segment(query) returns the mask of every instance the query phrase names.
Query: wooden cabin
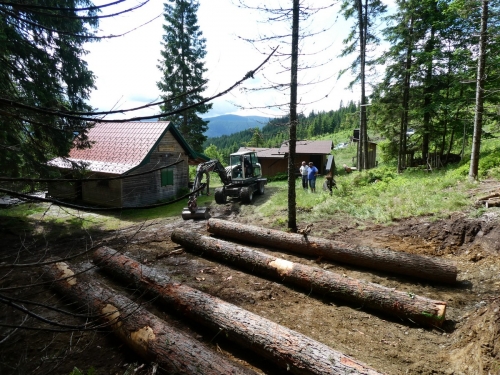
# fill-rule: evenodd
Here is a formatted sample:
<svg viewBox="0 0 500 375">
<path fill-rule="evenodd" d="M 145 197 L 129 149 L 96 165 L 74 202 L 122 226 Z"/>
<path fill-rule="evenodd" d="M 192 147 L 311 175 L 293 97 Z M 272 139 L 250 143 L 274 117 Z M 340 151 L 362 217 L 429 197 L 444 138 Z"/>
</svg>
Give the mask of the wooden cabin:
<svg viewBox="0 0 500 375">
<path fill-rule="evenodd" d="M 326 140 L 315 141 L 301 140 L 296 142 L 296 150 L 295 165 L 296 173 L 299 173 L 299 169 L 302 161 L 313 162 L 318 169 L 320 174 L 325 174 L 328 154 L 329 156 L 333 147 L 333 142 Z M 272 177 L 279 173 L 288 173 L 288 165 L 289 145 L 287 140 L 278 148 L 263 148 L 241 147 L 239 151 L 249 150 L 256 151 L 260 163 L 262 167 L 263 176 L 268 177 Z"/>
<path fill-rule="evenodd" d="M 68 177 L 76 176 L 75 166 L 83 170 L 86 177 L 77 183 L 54 182 L 49 185 L 48 195 L 57 199 L 81 201 L 90 205 L 114 207 L 134 207 L 150 205 L 175 197 L 179 191 L 189 187 L 189 165 L 196 165 L 209 159 L 205 155 L 197 153 L 190 147 L 176 128 L 167 121 L 150 122 L 101 123 L 89 130 L 88 137 L 93 147 L 86 149 L 72 149 L 68 158 L 58 158 L 51 160 L 49 164 L 65 171 Z M 108 178 L 121 177 L 117 179 L 96 181 L 85 181 L 86 178 Z M 166 168 L 150 173 L 143 173 L 163 166 Z"/>
</svg>

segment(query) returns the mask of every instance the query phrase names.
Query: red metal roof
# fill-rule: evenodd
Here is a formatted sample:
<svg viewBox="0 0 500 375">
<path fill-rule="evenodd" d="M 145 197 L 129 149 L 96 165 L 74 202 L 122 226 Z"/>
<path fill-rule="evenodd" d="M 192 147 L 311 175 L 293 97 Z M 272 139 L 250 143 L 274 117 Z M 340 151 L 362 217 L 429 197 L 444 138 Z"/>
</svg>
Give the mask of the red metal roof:
<svg viewBox="0 0 500 375">
<path fill-rule="evenodd" d="M 88 139 L 92 143 L 92 147 L 88 149 L 79 149 L 73 148 L 70 153 L 68 160 L 87 164 L 87 169 L 96 172 L 103 172 L 117 174 L 121 174 L 139 165 L 147 156 L 155 144 L 160 138 L 167 128 L 169 123 L 168 121 L 160 121 L 156 122 L 137 122 L 115 123 L 100 123 L 88 131 Z M 72 164 L 62 158 L 57 158 L 49 162 L 49 164 L 63 168 L 70 168 Z"/>
<path fill-rule="evenodd" d="M 317 154 L 322 155 L 326 155 L 330 154 L 333 146 L 333 142 L 328 140 L 304 141 L 296 141 L 296 154 L 302 154 L 313 155 Z M 273 158 L 277 159 L 284 158 L 288 154 L 289 150 L 289 145 L 286 140 L 279 148 L 264 148 L 244 147 L 240 147 L 239 151 L 251 150 L 257 153 L 258 158 Z"/>
<path fill-rule="evenodd" d="M 306 140 L 302 141 L 296 141 L 296 154 L 322 154 L 320 155 L 330 154 L 333 147 L 333 142 L 328 140 L 322 140 L 310 141 Z M 288 142 L 283 142 L 279 150 L 279 153 L 289 153 L 289 146 Z"/>
<path fill-rule="evenodd" d="M 279 154 L 279 148 L 268 148 L 246 147 L 239 147 L 241 148 L 237 151 L 239 152 L 246 151 L 255 151 L 256 153 L 258 158 L 284 158 L 285 154 Z"/>
</svg>

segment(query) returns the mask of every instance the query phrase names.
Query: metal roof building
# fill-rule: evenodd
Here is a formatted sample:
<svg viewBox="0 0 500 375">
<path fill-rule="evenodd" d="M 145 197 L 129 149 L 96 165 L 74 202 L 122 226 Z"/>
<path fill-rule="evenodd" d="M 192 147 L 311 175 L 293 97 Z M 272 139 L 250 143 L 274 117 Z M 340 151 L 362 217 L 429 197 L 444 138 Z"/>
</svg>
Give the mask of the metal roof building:
<svg viewBox="0 0 500 375">
<path fill-rule="evenodd" d="M 89 130 L 87 134 L 92 147 L 84 149 L 73 148 L 67 158 L 57 158 L 50 161 L 49 165 L 65 170 L 70 177 L 77 166 L 86 171 L 88 176 L 101 178 L 123 176 L 124 178 L 116 180 L 88 181 L 83 180 L 78 183 L 54 183 L 49 186 L 49 195 L 59 199 L 81 200 L 95 205 L 119 207 L 128 207 L 152 204 L 175 196 L 180 188 L 188 188 L 189 178 L 188 164 L 196 164 L 209 160 L 205 155 L 195 152 L 188 144 L 176 128 L 167 121 L 151 122 L 101 123 Z M 172 164 L 177 161 L 182 161 L 179 164 L 147 174 L 135 177 L 136 174 Z"/>
<path fill-rule="evenodd" d="M 333 142 L 326 140 L 319 140 L 313 141 L 305 140 L 301 140 L 296 142 L 296 153 L 295 166 L 298 173 L 302 161 L 311 162 L 318 168 L 320 174 L 325 173 L 327 156 L 330 155 L 333 148 Z M 272 177 L 279 173 L 287 173 L 288 169 L 289 142 L 285 140 L 279 148 L 265 148 L 241 147 L 239 151 L 249 150 L 256 151 L 258 157 L 262 167 L 262 172 L 265 177 Z"/>
</svg>

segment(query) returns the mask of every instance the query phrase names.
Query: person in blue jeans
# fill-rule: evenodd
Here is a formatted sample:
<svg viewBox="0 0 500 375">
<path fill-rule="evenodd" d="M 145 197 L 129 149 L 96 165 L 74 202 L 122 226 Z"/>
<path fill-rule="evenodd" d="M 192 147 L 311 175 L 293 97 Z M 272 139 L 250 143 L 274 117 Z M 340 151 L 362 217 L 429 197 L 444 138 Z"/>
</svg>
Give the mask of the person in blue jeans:
<svg viewBox="0 0 500 375">
<path fill-rule="evenodd" d="M 308 177 L 309 187 L 314 194 L 315 190 L 316 178 L 319 171 L 318 170 L 313 164 L 313 162 L 309 162 L 308 173 Z"/>
</svg>

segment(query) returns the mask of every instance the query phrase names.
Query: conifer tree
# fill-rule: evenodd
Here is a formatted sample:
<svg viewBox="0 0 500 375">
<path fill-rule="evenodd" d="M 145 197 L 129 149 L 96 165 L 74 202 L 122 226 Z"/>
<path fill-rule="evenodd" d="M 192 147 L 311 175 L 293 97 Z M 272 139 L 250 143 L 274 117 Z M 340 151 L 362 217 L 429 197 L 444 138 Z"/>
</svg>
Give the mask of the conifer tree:
<svg viewBox="0 0 500 375">
<path fill-rule="evenodd" d="M 86 53 L 82 44 L 93 39 L 93 29 L 98 26 L 98 9 L 88 0 L 52 0 L 43 2 L 29 1 L 0 3 L 0 97 L 2 101 L 0 113 L 0 169 L 2 175 L 11 177 L 26 176 L 35 176 L 48 173 L 46 162 L 55 156 L 67 156 L 77 133 L 84 142 L 86 129 L 92 124 L 83 121 L 55 115 L 55 111 L 72 112 L 90 111 L 91 107 L 86 102 L 94 85 L 94 76 L 82 58 Z"/>
<path fill-rule="evenodd" d="M 203 37 L 197 22 L 197 17 L 196 13 L 199 7 L 198 1 L 192 0 L 169 0 L 164 5 L 166 23 L 163 27 L 164 29 L 162 59 L 158 68 L 164 73 L 161 81 L 157 83 L 158 87 L 164 94 L 162 98 L 171 100 L 162 106 L 162 112 L 166 112 L 180 108 L 188 107 L 203 99 L 201 94 L 205 90 L 207 81 L 202 77 L 206 70 L 203 60 L 206 54 L 205 45 L 206 41 Z M 204 133 L 207 129 L 208 122 L 203 120 L 198 114 L 204 114 L 211 108 L 212 104 L 202 104 L 193 108 L 189 108 L 178 114 L 164 119 L 172 122 L 182 134 L 190 145 L 197 151 L 202 151 L 202 145 L 206 138 Z"/>
<path fill-rule="evenodd" d="M 246 146 L 249 147 L 263 147 L 264 139 L 264 138 L 258 127 L 256 127 L 253 131 L 252 139 L 248 142 Z"/>
<path fill-rule="evenodd" d="M 346 56 L 353 53 L 359 48 L 359 53 L 349 68 L 357 75 L 351 85 L 359 81 L 361 90 L 360 111 L 360 127 L 357 160 L 357 167 L 360 171 L 368 168 L 368 146 L 367 119 L 366 104 L 367 106 L 366 90 L 367 66 L 373 65 L 374 61 L 367 61 L 367 54 L 370 45 L 377 45 L 379 40 L 374 31 L 376 18 L 386 11 L 386 6 L 379 0 L 357 0 L 353 2 L 344 0 L 341 9 L 345 19 L 354 18 L 355 21 L 347 38 L 343 41 L 345 46 L 340 56 Z M 343 74 L 346 70 L 340 73 Z"/>
</svg>

